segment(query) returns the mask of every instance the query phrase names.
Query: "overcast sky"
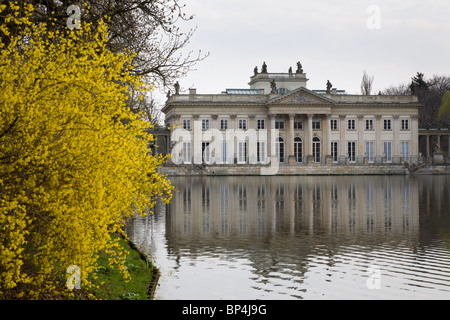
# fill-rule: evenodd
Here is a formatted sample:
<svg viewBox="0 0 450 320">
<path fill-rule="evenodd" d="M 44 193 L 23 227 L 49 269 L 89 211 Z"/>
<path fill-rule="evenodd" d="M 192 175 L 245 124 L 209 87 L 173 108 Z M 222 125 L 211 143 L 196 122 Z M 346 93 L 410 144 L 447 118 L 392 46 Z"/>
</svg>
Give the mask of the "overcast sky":
<svg viewBox="0 0 450 320">
<path fill-rule="evenodd" d="M 312 1 L 296 0 L 185 0 L 186 5 L 185 12 L 195 16 L 191 26 L 198 27 L 189 44 L 189 49 L 210 53 L 209 57 L 197 65 L 195 70 L 179 81 L 183 89 L 196 88 L 198 93 L 219 93 L 227 88 L 249 88 L 248 83 L 256 65 L 260 71 L 263 60 L 268 65 L 268 72 L 287 72 L 290 66 L 295 72 L 297 60 L 301 62 L 309 80 L 306 86 L 310 89 L 325 89 L 327 79 L 338 89 L 343 89 L 350 93 L 359 94 L 363 71 L 374 77 L 374 94 L 389 86 L 408 82 L 419 71 L 430 77 L 435 74 L 450 76 L 450 0 L 444 0 L 371 0 L 316 0 Z"/>
</svg>

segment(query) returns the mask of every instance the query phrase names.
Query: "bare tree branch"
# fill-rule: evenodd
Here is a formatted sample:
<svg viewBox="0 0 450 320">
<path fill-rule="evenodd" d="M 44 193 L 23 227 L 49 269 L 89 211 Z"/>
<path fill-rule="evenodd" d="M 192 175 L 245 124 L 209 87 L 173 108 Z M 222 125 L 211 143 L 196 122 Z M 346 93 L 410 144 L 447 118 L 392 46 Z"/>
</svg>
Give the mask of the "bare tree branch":
<svg viewBox="0 0 450 320">
<path fill-rule="evenodd" d="M 372 90 L 372 86 L 374 77 L 372 76 L 370 77 L 364 70 L 361 84 L 361 94 L 364 95 L 370 95 Z"/>
<path fill-rule="evenodd" d="M 54 28 L 64 32 L 69 32 L 66 23 L 68 17 L 66 10 L 71 5 L 80 5 L 82 12 L 81 22 L 93 23 L 94 28 L 99 21 L 107 16 L 106 22 L 108 26 L 109 35 L 108 48 L 114 52 L 121 52 L 128 51 L 136 54 L 133 60 L 134 73 L 145 76 L 148 82 L 154 84 L 161 92 L 168 92 L 179 78 L 184 77 L 199 62 L 206 58 L 210 54 L 203 54 L 200 50 L 196 53 L 192 51 L 186 53 L 182 53 L 195 31 L 194 27 L 185 32 L 181 30 L 183 23 L 192 20 L 193 16 L 185 13 L 185 5 L 181 5 L 178 0 L 107 0 L 99 1 L 89 0 L 82 3 L 89 6 L 88 10 L 77 1 L 73 0 L 18 0 L 19 4 L 30 3 L 34 5 L 35 11 L 33 17 L 33 23 L 47 23 L 48 27 Z M 10 25 L 11 31 L 17 31 L 18 26 Z M 9 0 L 0 0 L 0 4 L 7 3 Z M 8 42 L 8 38 L 2 38 L 1 41 Z M 3 21 L 0 15 L 0 24 Z"/>
</svg>

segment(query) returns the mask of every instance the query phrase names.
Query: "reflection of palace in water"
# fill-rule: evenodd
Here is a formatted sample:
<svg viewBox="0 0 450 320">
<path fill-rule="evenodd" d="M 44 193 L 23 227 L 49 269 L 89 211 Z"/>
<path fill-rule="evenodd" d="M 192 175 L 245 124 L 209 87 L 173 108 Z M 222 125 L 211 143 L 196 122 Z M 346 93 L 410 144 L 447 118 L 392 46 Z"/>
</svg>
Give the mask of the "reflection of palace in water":
<svg viewBox="0 0 450 320">
<path fill-rule="evenodd" d="M 311 234 L 330 235 L 337 234 L 341 237 L 346 235 L 397 234 L 413 233 L 419 229 L 418 183 L 410 177 L 364 176 L 355 178 L 306 176 L 306 177 L 252 177 L 178 178 L 173 180 L 177 190 L 171 203 L 167 208 L 167 237 L 171 240 L 196 237 L 202 240 L 245 236 L 246 238 L 282 234 Z"/>
<path fill-rule="evenodd" d="M 129 226 L 129 238 L 154 259 L 165 275 L 160 287 L 161 297 L 242 298 L 324 298 L 401 297 L 405 294 L 415 297 L 416 292 L 422 292 L 416 297 L 423 297 L 433 289 L 437 296 L 448 293 L 448 261 L 450 245 L 450 176 L 324 176 L 170 177 L 176 191 L 170 204 L 159 203 L 154 215 L 136 219 Z M 383 273 L 382 290 L 366 290 L 367 272 L 370 265 L 377 265 Z M 194 296 L 195 287 L 198 282 L 199 294 Z"/>
</svg>

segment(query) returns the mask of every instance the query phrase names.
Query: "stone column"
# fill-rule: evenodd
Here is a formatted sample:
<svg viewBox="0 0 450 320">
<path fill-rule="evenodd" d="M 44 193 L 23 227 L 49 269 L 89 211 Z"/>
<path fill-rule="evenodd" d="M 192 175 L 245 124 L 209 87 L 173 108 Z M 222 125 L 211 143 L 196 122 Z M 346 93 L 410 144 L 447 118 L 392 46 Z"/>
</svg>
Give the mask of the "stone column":
<svg viewBox="0 0 450 320">
<path fill-rule="evenodd" d="M 230 115 L 230 129 L 232 129 L 236 130 L 238 128 L 237 123 L 237 115 Z"/>
<path fill-rule="evenodd" d="M 295 114 L 289 114 L 289 136 L 287 150 L 289 150 L 288 161 L 289 164 L 293 164 L 295 163 L 294 150 L 294 120 Z"/>
<path fill-rule="evenodd" d="M 382 126 L 381 115 L 376 115 L 376 128 L 375 157 L 375 163 L 381 164 L 383 155 L 383 147 L 381 139 Z"/>
<path fill-rule="evenodd" d="M 276 151 L 275 144 L 276 140 L 278 137 L 278 130 L 275 130 L 275 122 L 276 114 L 269 114 L 270 122 L 270 139 L 268 142 L 268 154 L 271 160 L 271 163 L 274 163 L 275 160 L 277 160 L 276 155 Z"/>
<path fill-rule="evenodd" d="M 364 116 L 362 115 L 358 115 L 357 118 L 357 128 L 358 132 L 357 133 L 358 139 L 357 146 L 358 144 L 357 155 L 357 161 L 360 165 L 361 164 L 363 163 L 364 155 L 364 143 L 363 139 L 364 121 Z"/>
<path fill-rule="evenodd" d="M 257 148 L 256 144 L 257 142 L 257 137 L 255 127 L 255 115 L 249 115 L 249 120 L 247 134 L 248 132 L 248 158 L 249 164 L 256 164 L 257 162 L 257 154 L 256 156 Z"/>
<path fill-rule="evenodd" d="M 164 124 L 169 127 L 168 128 L 170 131 L 167 142 L 167 152 L 171 154 L 171 158 L 168 159 L 168 163 L 172 163 L 175 161 L 182 161 L 179 153 L 175 154 L 172 149 L 171 146 L 172 140 L 172 136 L 174 133 L 175 129 L 173 129 L 174 122 L 170 124 L 172 126 L 169 126 L 169 121 L 175 121 L 176 125 L 180 127 L 180 128 L 184 128 L 182 126 L 181 116 L 179 115 L 176 117 L 172 117 L 168 119 L 166 119 L 166 123 Z M 190 141 L 192 141 L 192 135 L 191 137 Z M 175 142 L 179 142 L 181 140 L 179 140 Z"/>
<path fill-rule="evenodd" d="M 327 120 L 326 115 L 322 115 L 321 122 L 321 131 L 322 135 L 321 142 L 321 163 L 326 163 L 326 156 L 328 151 L 327 148 L 328 144 L 327 133 L 328 129 L 327 124 Z"/>
<path fill-rule="evenodd" d="M 229 161 L 228 161 L 230 164 L 237 163 L 237 147 L 235 141 L 235 133 L 238 127 L 237 122 L 237 115 L 230 115 L 230 129 L 234 133 L 230 135 L 228 142 L 228 157 Z"/>
<path fill-rule="evenodd" d="M 410 155 L 411 159 L 415 159 L 416 157 L 418 160 L 419 152 L 419 142 L 418 121 L 418 115 L 412 115 L 411 118 L 411 126 L 410 130 L 411 134 L 411 146 Z"/>
<path fill-rule="evenodd" d="M 218 115 L 212 115 L 211 118 L 212 118 L 211 125 L 209 131 L 211 132 L 210 145 L 210 153 L 211 163 L 220 163 L 219 151 L 221 146 L 218 142 L 223 140 L 216 136 L 218 135 L 216 134 L 221 133 L 219 129 L 220 129 L 220 123 L 219 125 Z"/>
<path fill-rule="evenodd" d="M 211 115 L 212 121 L 210 129 L 219 129 L 218 119 L 218 115 L 213 115 L 212 116 Z"/>
<path fill-rule="evenodd" d="M 326 114 L 325 122 L 326 126 L 326 131 L 327 143 L 328 141 L 326 148 L 326 155 L 331 157 L 331 125 L 330 121 L 331 117 L 331 114 Z"/>
<path fill-rule="evenodd" d="M 199 115 L 194 115 L 193 118 L 193 140 L 191 148 L 192 148 L 193 156 L 193 163 L 196 164 L 201 164 L 202 162 L 202 138 L 203 134 L 202 129 L 202 124 L 200 118 L 199 120 Z"/>
<path fill-rule="evenodd" d="M 308 151 L 307 156 L 312 156 L 313 152 L 312 153 L 313 146 L 312 142 L 313 136 L 312 124 L 313 114 L 309 114 L 307 115 L 308 121 L 308 129 L 307 127 L 308 135 L 307 139 L 308 141 Z"/>
<path fill-rule="evenodd" d="M 399 128 L 400 127 L 399 122 L 399 115 L 393 115 L 393 144 L 392 149 L 393 163 L 400 163 L 401 151 L 399 136 L 400 135 Z"/>
<path fill-rule="evenodd" d="M 426 136 L 426 157 L 430 157 L 431 156 L 430 151 L 430 136 L 428 133 Z"/>
<path fill-rule="evenodd" d="M 346 161 L 347 156 L 345 155 L 347 154 L 346 149 L 346 138 L 345 140 L 346 125 L 345 121 L 346 117 L 345 115 L 339 115 L 340 122 L 339 125 L 340 136 L 339 155 L 339 163 L 344 164 Z"/>
</svg>

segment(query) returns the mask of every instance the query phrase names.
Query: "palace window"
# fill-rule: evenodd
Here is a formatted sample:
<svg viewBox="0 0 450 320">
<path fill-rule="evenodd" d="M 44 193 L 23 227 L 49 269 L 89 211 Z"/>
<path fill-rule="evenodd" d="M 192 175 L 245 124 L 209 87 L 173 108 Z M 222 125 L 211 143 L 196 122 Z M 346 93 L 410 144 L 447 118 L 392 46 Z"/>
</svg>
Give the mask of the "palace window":
<svg viewBox="0 0 450 320">
<path fill-rule="evenodd" d="M 367 141 L 365 142 L 366 156 L 367 158 L 369 163 L 373 163 L 374 161 L 374 141 Z"/>
<path fill-rule="evenodd" d="M 285 125 L 283 120 L 276 120 L 275 123 L 275 129 L 285 130 L 283 129 L 285 129 Z"/>
<path fill-rule="evenodd" d="M 401 156 L 405 159 L 403 160 L 409 161 L 410 152 L 409 141 L 402 141 L 401 144 Z"/>
<path fill-rule="evenodd" d="M 210 128 L 210 123 L 209 119 L 202 119 L 202 130 L 209 130 Z"/>
<path fill-rule="evenodd" d="M 239 119 L 238 122 L 238 129 L 245 130 L 247 129 L 247 120 L 245 119 Z"/>
<path fill-rule="evenodd" d="M 349 141 L 348 144 L 348 157 L 350 162 L 355 162 L 356 160 L 356 142 L 354 141 Z"/>
<path fill-rule="evenodd" d="M 202 142 L 202 162 L 210 163 L 210 143 L 208 142 Z"/>
<path fill-rule="evenodd" d="M 225 164 L 228 163 L 228 142 L 221 142 L 221 162 Z"/>
<path fill-rule="evenodd" d="M 392 162 L 392 142 L 390 141 L 385 141 L 384 140 L 383 145 L 384 156 L 387 162 Z"/>
<path fill-rule="evenodd" d="M 317 137 L 313 137 L 312 141 L 313 145 L 313 162 L 316 163 L 320 163 L 321 161 L 321 143 L 319 138 Z"/>
<path fill-rule="evenodd" d="M 321 128 L 321 121 L 319 120 L 313 120 L 312 123 L 312 129 L 315 130 L 320 130 Z"/>
<path fill-rule="evenodd" d="M 264 163 L 265 161 L 265 143 L 263 142 L 257 142 L 257 162 L 260 163 Z"/>
<path fill-rule="evenodd" d="M 330 126 L 331 130 L 338 130 L 338 120 L 336 119 L 331 119 L 330 122 Z"/>
<path fill-rule="evenodd" d="M 301 130 L 303 129 L 302 125 L 302 121 L 294 121 L 294 129 L 297 130 Z"/>
<path fill-rule="evenodd" d="M 284 151 L 284 140 L 282 137 L 278 137 L 275 144 L 276 155 L 278 159 L 278 162 L 283 163 L 284 163 L 285 156 Z"/>
<path fill-rule="evenodd" d="M 331 151 L 332 161 L 335 163 L 339 162 L 338 161 L 338 142 L 336 141 L 332 141 L 331 144 Z"/>
<path fill-rule="evenodd" d="M 265 120 L 263 119 L 257 119 L 257 129 L 260 130 L 265 129 Z"/>
<path fill-rule="evenodd" d="M 227 130 L 228 128 L 228 120 L 226 119 L 221 119 L 220 122 L 220 129 L 223 130 Z"/>
<path fill-rule="evenodd" d="M 191 130 L 191 120 L 189 119 L 183 119 L 182 123 L 183 127 L 183 129 L 187 130 Z"/>
<path fill-rule="evenodd" d="M 392 130 L 391 123 L 391 119 L 384 119 L 384 130 Z"/>
<path fill-rule="evenodd" d="M 373 119 L 366 119 L 365 124 L 365 130 L 374 130 L 373 121 Z"/>
<path fill-rule="evenodd" d="M 183 158 L 183 162 L 186 163 L 190 163 L 191 161 L 191 142 L 183 142 L 183 152 L 182 150 Z"/>
<path fill-rule="evenodd" d="M 409 130 L 409 120 L 407 119 L 402 119 L 401 122 L 401 130 Z"/>
<path fill-rule="evenodd" d="M 246 163 L 247 159 L 247 142 L 239 142 L 238 145 L 238 162 L 241 163 Z"/>
<path fill-rule="evenodd" d="M 348 124 L 347 129 L 350 130 L 355 130 L 356 128 L 356 119 L 348 119 L 347 124 Z"/>
<path fill-rule="evenodd" d="M 302 163 L 303 161 L 303 148 L 302 139 L 299 137 L 295 137 L 294 140 L 294 153 L 295 161 L 298 163 Z"/>
</svg>

